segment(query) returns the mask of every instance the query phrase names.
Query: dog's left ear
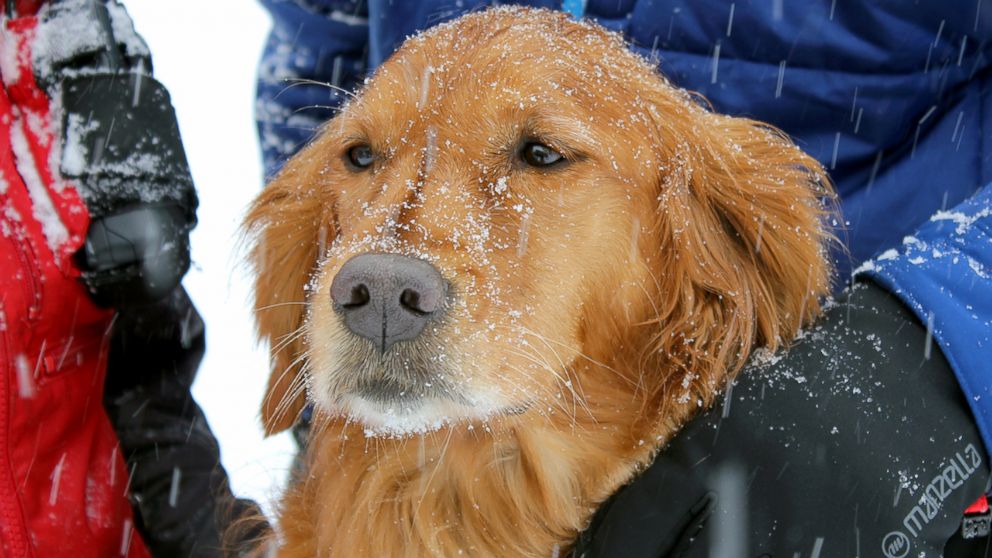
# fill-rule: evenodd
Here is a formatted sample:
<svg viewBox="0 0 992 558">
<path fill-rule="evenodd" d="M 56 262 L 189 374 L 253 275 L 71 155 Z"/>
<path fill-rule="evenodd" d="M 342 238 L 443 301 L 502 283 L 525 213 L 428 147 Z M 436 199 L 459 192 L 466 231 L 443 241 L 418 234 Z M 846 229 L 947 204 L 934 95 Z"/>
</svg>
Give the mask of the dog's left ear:
<svg viewBox="0 0 992 558">
<path fill-rule="evenodd" d="M 305 405 L 306 398 L 303 374 L 305 355 L 303 327 L 305 319 L 306 286 L 316 268 L 320 244 L 329 245 L 333 239 L 332 223 L 324 223 L 324 208 L 334 205 L 320 191 L 322 183 L 319 140 L 288 162 L 284 168 L 265 188 L 251 206 L 243 224 L 243 229 L 251 244 L 250 262 L 256 276 L 254 288 L 256 328 L 260 339 L 268 342 L 270 350 L 270 376 L 261 411 L 265 434 L 274 434 L 287 429 L 295 423 Z"/>
<path fill-rule="evenodd" d="M 763 123 L 715 114 L 672 89 L 651 106 L 661 166 L 658 177 L 658 229 L 661 241 L 659 273 L 666 277 L 660 282 L 675 292 L 665 293 L 671 303 L 662 307 L 657 349 L 693 375 L 707 369 L 718 375 L 737 372 L 755 347 L 775 348 L 792 340 L 801 326 L 819 314 L 821 298 L 829 294 L 832 271 L 827 248 L 833 237 L 826 222 L 833 204 L 833 191 L 822 165 L 794 145 L 785 135 Z M 721 378 L 709 377 L 709 384 L 719 383 Z"/>
</svg>

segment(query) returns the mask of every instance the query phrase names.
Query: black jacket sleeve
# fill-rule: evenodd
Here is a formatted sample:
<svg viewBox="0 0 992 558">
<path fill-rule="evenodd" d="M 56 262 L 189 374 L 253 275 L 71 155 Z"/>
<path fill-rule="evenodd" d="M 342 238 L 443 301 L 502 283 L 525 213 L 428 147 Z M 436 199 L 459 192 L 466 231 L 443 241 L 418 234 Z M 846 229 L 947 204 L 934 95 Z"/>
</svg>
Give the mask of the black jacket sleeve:
<svg viewBox="0 0 992 558">
<path fill-rule="evenodd" d="M 219 447 L 201 410 L 191 396 L 190 389 L 205 347 L 204 324 L 183 289 L 179 288 L 168 298 L 151 306 L 121 310 L 116 320 L 111 343 L 105 394 L 105 406 L 118 434 L 130 474 L 130 491 L 137 515 L 137 526 L 153 555 L 165 557 L 204 557 L 237 554 L 240 546 L 248 544 L 268 528 L 264 518 L 253 502 L 237 499 L 232 495 L 226 473 L 220 463 Z M 237 528 L 225 533 L 235 523 Z"/>
<path fill-rule="evenodd" d="M 640 476 L 605 502 L 573 550 L 576 557 L 817 557 L 983 556 L 988 540 L 980 540 L 980 555 L 957 536 L 964 509 L 986 490 L 990 474 L 986 450 L 950 367 L 921 324 L 894 298 L 874 284 L 861 284 L 844 294 L 814 329 L 807 331 L 787 354 L 756 358 L 714 407 L 687 424 Z"/>
</svg>

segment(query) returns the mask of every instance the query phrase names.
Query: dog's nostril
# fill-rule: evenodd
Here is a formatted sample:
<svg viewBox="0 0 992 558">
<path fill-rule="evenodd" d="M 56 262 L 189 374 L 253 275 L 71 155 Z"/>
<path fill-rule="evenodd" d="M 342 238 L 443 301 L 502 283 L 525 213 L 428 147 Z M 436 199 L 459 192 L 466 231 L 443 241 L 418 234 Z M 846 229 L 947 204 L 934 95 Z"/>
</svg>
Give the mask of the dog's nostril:
<svg viewBox="0 0 992 558">
<path fill-rule="evenodd" d="M 345 308 L 355 308 L 363 306 L 369 302 L 370 298 L 368 287 L 364 284 L 360 283 L 351 289 L 348 300 L 342 303 L 341 306 Z"/>
<path fill-rule="evenodd" d="M 408 288 L 403 290 L 400 296 L 400 304 L 407 310 L 419 314 L 427 314 L 433 311 L 433 308 L 426 308 L 422 305 L 420 292 Z"/>
</svg>

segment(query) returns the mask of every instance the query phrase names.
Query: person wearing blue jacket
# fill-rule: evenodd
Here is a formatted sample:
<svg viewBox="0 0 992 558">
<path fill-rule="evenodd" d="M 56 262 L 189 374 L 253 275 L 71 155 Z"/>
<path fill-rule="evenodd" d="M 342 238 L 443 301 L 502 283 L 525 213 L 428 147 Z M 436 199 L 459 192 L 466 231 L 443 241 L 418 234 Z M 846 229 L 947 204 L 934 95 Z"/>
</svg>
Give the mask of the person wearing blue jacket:
<svg viewBox="0 0 992 558">
<path fill-rule="evenodd" d="M 575 556 L 985 556 L 989 517 L 981 505 L 962 511 L 988 488 L 992 424 L 992 205 L 992 7 L 979 0 L 905 2 L 728 2 L 720 0 L 531 0 L 519 4 L 565 10 L 622 33 L 633 50 L 652 60 L 678 86 L 704 94 L 716 111 L 766 121 L 783 130 L 827 168 L 839 194 L 844 222 L 836 225 L 845 249 L 834 254 L 843 292 L 817 329 L 807 333 L 787 355 L 757 361 L 729 388 L 722 404 L 693 420 L 644 473 L 606 502 L 572 550 Z M 270 176 L 332 116 L 335 108 L 411 34 L 492 4 L 481 0 L 388 1 L 384 0 L 261 0 L 275 20 L 259 71 L 257 116 L 266 168 Z"/>
</svg>

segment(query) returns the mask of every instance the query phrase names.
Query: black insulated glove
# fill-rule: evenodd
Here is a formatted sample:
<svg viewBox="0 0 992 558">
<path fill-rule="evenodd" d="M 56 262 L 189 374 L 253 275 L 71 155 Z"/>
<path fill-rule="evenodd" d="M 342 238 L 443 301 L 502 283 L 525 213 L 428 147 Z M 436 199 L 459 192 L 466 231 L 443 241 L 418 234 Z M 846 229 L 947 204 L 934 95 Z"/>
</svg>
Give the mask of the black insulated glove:
<svg viewBox="0 0 992 558">
<path fill-rule="evenodd" d="M 83 249 L 76 256 L 82 279 L 97 305 L 121 308 L 149 303 L 163 298 L 177 286 L 190 265 L 188 232 L 195 226 L 197 199 L 168 91 L 151 76 L 151 60 L 144 43 L 134 32 L 129 18 L 120 4 L 99 0 L 66 0 L 52 4 L 42 13 L 37 40 L 44 55 L 34 61 L 37 80 L 62 107 L 62 141 L 61 174 L 77 185 L 91 215 L 90 229 Z M 62 31 L 82 22 L 94 32 L 79 38 L 66 38 Z"/>
</svg>

